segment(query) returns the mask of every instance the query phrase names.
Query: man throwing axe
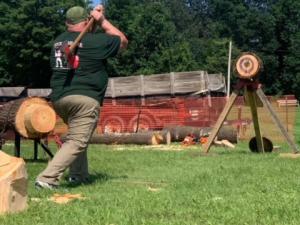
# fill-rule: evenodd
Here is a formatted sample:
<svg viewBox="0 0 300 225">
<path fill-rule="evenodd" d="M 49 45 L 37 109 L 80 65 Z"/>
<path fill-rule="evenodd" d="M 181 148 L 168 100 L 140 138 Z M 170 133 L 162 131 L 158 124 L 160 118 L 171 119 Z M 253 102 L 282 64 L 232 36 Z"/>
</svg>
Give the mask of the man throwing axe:
<svg viewBox="0 0 300 225">
<path fill-rule="evenodd" d="M 98 4 L 90 14 L 105 33 L 95 32 L 89 32 L 84 35 L 74 52 L 80 61 L 79 65 L 75 68 L 70 66 L 67 57 L 63 57 L 63 50 L 61 55 L 56 53 L 62 48 L 66 42 L 69 46 L 87 25 L 89 21 L 89 16 L 84 8 L 77 6 L 70 8 L 66 13 L 66 22 L 67 30 L 56 38 L 52 47 L 51 60 L 50 60 L 53 73 L 50 84 L 52 91 L 51 98 L 55 110 L 68 126 L 68 132 L 62 145 L 44 171 L 40 173 L 35 182 L 36 187 L 41 188 L 52 189 L 58 186 L 64 171 L 69 167 L 69 181 L 78 183 L 87 181 L 89 177 L 87 155 L 87 149 L 89 140 L 97 125 L 100 110 L 103 100 L 108 81 L 108 75 L 105 68 L 107 58 L 116 56 L 119 51 L 126 48 L 128 41 L 124 34 L 107 20 L 104 15 L 104 7 Z"/>
</svg>

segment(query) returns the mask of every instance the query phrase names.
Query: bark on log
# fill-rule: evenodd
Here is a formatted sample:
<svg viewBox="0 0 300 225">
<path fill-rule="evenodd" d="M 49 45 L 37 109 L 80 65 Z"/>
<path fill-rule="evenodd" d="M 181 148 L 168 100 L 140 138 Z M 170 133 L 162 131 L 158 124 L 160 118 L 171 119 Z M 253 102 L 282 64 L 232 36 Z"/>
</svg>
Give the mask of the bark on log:
<svg viewBox="0 0 300 225">
<path fill-rule="evenodd" d="M 27 174 L 24 160 L 20 158 L 12 157 L 0 151 L 0 214 L 11 213 L 21 211 L 27 208 Z"/>
<path fill-rule="evenodd" d="M 175 142 L 179 142 L 183 141 L 186 136 L 190 134 L 192 134 L 196 136 L 196 138 L 202 137 L 209 136 L 210 133 L 212 129 L 211 127 L 201 127 L 181 126 L 167 126 L 162 129 L 170 132 L 171 136 L 171 140 Z M 231 142 L 232 143 L 237 143 L 237 131 L 234 127 L 230 126 L 222 126 L 217 136 L 218 141 L 219 140 L 227 140 Z"/>
<path fill-rule="evenodd" d="M 32 139 L 45 137 L 46 135 L 54 129 L 56 121 L 56 115 L 54 111 L 47 102 L 47 101 L 41 98 L 37 97 L 31 97 L 27 98 L 23 98 L 13 101 L 11 101 L 3 105 L 0 112 L 0 131 L 9 129 L 13 129 L 17 132 L 23 137 Z"/>
<path fill-rule="evenodd" d="M 118 133 L 104 134 L 98 135 L 100 134 L 94 134 L 91 139 L 89 143 L 98 144 L 133 144 L 148 145 L 169 144 L 170 144 L 171 140 L 171 136 L 169 132 L 153 132 L 147 131 L 149 132 L 129 133 Z"/>
<path fill-rule="evenodd" d="M 237 143 L 238 139 L 237 129 L 232 126 L 226 125 L 224 126 L 222 126 L 217 135 L 217 140 L 227 140 L 232 143 Z"/>
</svg>

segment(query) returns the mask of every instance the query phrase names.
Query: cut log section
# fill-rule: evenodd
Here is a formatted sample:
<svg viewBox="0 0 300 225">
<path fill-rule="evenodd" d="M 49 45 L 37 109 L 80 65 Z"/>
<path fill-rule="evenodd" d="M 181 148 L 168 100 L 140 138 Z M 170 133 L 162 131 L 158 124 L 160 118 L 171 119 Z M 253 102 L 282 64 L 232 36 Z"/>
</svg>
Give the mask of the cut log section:
<svg viewBox="0 0 300 225">
<path fill-rule="evenodd" d="M 167 126 L 165 127 L 164 127 L 163 131 L 169 131 L 171 135 L 171 140 L 176 142 L 180 142 L 184 140 L 185 137 L 192 134 L 193 135 L 197 138 L 209 136 L 210 133 L 212 129 L 211 127 L 201 127 L 181 126 Z M 237 143 L 237 129 L 231 126 L 222 126 L 219 132 L 218 131 L 217 139 L 220 140 L 227 140 L 232 143 Z"/>
<path fill-rule="evenodd" d="M 0 129 L 13 129 L 17 132 L 23 137 L 33 139 L 45 137 L 46 135 L 54 129 L 56 121 L 56 116 L 55 112 L 51 107 L 46 100 L 38 97 L 30 97 L 28 98 L 24 98 L 9 102 L 4 104 L 0 112 Z"/>
<path fill-rule="evenodd" d="M 27 208 L 27 174 L 24 160 L 20 158 L 12 157 L 0 151 L 0 214 L 11 213 L 21 211 Z"/>
<path fill-rule="evenodd" d="M 148 145 L 169 144 L 170 144 L 171 140 L 171 136 L 169 132 L 166 131 L 162 132 L 156 132 L 146 131 L 148 132 L 130 133 L 121 133 L 101 134 L 103 135 L 95 134 L 90 138 L 90 143 L 97 144 L 129 144 Z M 62 140 L 64 139 L 63 137 Z"/>
<path fill-rule="evenodd" d="M 247 53 L 243 53 L 237 60 L 235 66 L 235 70 L 240 78 L 245 79 L 251 79 L 257 76 L 262 69 L 262 63 L 260 58 L 254 54 L 249 52 L 245 52 Z"/>
</svg>

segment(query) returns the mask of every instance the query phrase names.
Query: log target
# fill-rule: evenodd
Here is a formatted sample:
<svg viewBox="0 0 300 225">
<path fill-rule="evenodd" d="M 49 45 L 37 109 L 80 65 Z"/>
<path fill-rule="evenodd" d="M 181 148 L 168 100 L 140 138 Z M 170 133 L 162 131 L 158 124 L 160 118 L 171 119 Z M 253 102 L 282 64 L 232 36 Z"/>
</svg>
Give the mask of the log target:
<svg viewBox="0 0 300 225">
<path fill-rule="evenodd" d="M 273 121 L 278 127 L 288 143 L 295 153 L 298 153 L 299 151 L 298 147 L 289 135 L 288 133 L 279 119 L 267 98 L 261 88 L 261 86 L 254 77 L 257 76 L 262 69 L 262 63 L 259 57 L 252 53 L 243 53 L 237 60 L 235 66 L 235 71 L 239 77 L 238 83 L 236 87 L 230 96 L 225 106 L 213 128 L 207 142 L 204 146 L 205 153 L 209 153 L 208 152 L 226 118 L 240 93 L 241 89 L 247 97 L 250 108 L 252 116 L 253 126 L 254 124 L 255 137 L 249 147 L 254 149 L 252 151 L 264 152 L 268 151 L 272 151 L 273 145 L 271 141 L 267 142 L 266 138 L 263 138 L 260 129 L 258 117 L 257 104 L 257 98 L 261 101 L 264 107 L 268 110 Z"/>
<path fill-rule="evenodd" d="M 235 66 L 236 71 L 239 77 L 243 79 L 251 79 L 257 76 L 261 70 L 262 68 L 262 63 L 259 57 L 252 53 L 243 53 L 237 60 Z"/>
</svg>

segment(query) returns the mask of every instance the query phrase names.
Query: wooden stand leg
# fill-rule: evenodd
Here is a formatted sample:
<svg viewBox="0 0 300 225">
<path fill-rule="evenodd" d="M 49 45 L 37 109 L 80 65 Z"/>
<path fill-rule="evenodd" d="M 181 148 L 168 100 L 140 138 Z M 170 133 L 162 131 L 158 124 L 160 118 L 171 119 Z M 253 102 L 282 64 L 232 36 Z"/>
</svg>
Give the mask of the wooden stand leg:
<svg viewBox="0 0 300 225">
<path fill-rule="evenodd" d="M 257 107 L 255 91 L 251 90 L 248 90 L 246 86 L 245 91 L 245 96 L 246 94 L 249 102 L 249 105 L 251 110 L 252 118 L 253 121 L 256 138 L 257 148 L 259 152 L 264 152 L 264 149 L 262 137 L 259 124 L 258 118 Z"/>
<path fill-rule="evenodd" d="M 37 160 L 38 158 L 38 145 L 40 144 L 43 150 L 52 158 L 54 156 L 47 145 L 48 144 L 44 144 L 40 139 L 34 139 L 34 160 Z M 20 151 L 21 137 L 16 131 L 15 134 L 15 155 L 16 157 L 20 157 Z"/>
<path fill-rule="evenodd" d="M 34 160 L 37 160 L 38 158 L 38 142 L 35 138 L 34 143 Z"/>
<path fill-rule="evenodd" d="M 207 154 L 212 144 L 220 129 L 223 124 L 223 123 L 231 109 L 238 95 L 238 90 L 235 90 L 231 95 L 223 110 L 218 119 L 213 129 L 212 130 L 211 134 L 210 134 L 207 142 L 204 146 L 204 152 Z"/>
<path fill-rule="evenodd" d="M 16 157 L 20 157 L 20 147 L 21 137 L 16 131 L 15 133 L 15 146 L 14 151 L 15 149 L 15 155 Z"/>
<path fill-rule="evenodd" d="M 54 155 L 52 153 L 47 145 L 45 144 L 39 139 L 39 140 L 36 141 L 41 145 L 41 146 L 46 153 L 47 153 L 52 159 Z"/>
<path fill-rule="evenodd" d="M 290 147 L 292 148 L 294 153 L 298 153 L 299 151 L 298 147 L 293 141 L 290 137 L 288 133 L 280 121 L 277 115 L 273 109 L 267 98 L 264 94 L 260 87 L 258 88 L 256 92 L 259 97 L 263 103 L 264 107 L 266 107 L 268 111 L 269 111 L 274 122 L 278 127 L 280 130 L 282 134 L 285 138 Z"/>
<path fill-rule="evenodd" d="M 2 145 L 4 144 L 4 140 L 1 138 L 1 134 L 0 136 L 0 150 L 2 150 Z"/>
</svg>

